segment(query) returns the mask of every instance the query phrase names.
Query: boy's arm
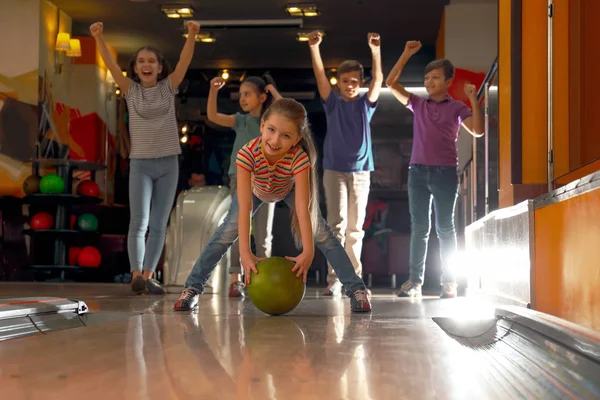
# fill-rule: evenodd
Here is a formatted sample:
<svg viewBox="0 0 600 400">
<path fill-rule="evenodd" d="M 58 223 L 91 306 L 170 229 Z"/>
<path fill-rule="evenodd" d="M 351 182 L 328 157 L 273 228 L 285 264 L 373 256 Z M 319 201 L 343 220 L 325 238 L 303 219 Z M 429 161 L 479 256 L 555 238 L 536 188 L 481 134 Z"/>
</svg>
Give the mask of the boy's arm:
<svg viewBox="0 0 600 400">
<path fill-rule="evenodd" d="M 110 72 L 115 82 L 125 96 L 127 95 L 130 84 L 130 79 L 122 75 L 122 71 L 114 58 L 102 36 L 103 32 L 103 22 L 96 22 L 90 26 L 90 31 L 95 40 L 102 58 L 106 66 Z"/>
<path fill-rule="evenodd" d="M 475 85 L 470 84 L 466 84 L 464 88 L 465 92 L 467 95 L 473 108 L 472 111 L 472 116 L 467 118 L 463 120 L 462 125 L 472 136 L 477 137 L 483 137 L 485 130 L 483 114 L 477 98 L 476 89 Z"/>
<path fill-rule="evenodd" d="M 376 33 L 369 33 L 368 39 L 372 54 L 372 81 L 369 88 L 368 95 L 368 99 L 371 103 L 375 103 L 378 99 L 380 94 L 383 81 L 382 63 L 381 56 L 381 44 L 380 35 Z"/>
<path fill-rule="evenodd" d="M 200 28 L 198 24 L 192 21 L 187 22 L 188 32 L 188 36 L 180 54 L 180 58 L 174 70 L 169 77 L 173 89 L 178 88 L 184 78 L 193 57 L 195 44 L 195 38 Z"/>
<path fill-rule="evenodd" d="M 327 100 L 331 92 L 331 87 L 327 78 L 322 59 L 319 46 L 322 40 L 322 33 L 316 31 L 309 34 L 309 43 L 315 77 L 317 81 L 318 90 L 321 98 L 325 101 Z"/>
<path fill-rule="evenodd" d="M 210 85 L 209 95 L 207 101 L 207 116 L 208 120 L 216 124 L 232 128 L 235 126 L 235 115 L 230 115 L 222 114 L 217 112 L 217 100 L 218 92 L 225 82 L 221 77 L 216 77 L 211 80 Z"/>
<path fill-rule="evenodd" d="M 386 79 L 386 86 L 390 89 L 392 93 L 398 100 L 402 104 L 407 106 L 410 98 L 410 94 L 398 81 L 405 65 L 412 56 L 418 52 L 421 47 L 421 43 L 417 41 L 410 41 L 405 44 L 405 49 L 399 59 Z"/>
</svg>

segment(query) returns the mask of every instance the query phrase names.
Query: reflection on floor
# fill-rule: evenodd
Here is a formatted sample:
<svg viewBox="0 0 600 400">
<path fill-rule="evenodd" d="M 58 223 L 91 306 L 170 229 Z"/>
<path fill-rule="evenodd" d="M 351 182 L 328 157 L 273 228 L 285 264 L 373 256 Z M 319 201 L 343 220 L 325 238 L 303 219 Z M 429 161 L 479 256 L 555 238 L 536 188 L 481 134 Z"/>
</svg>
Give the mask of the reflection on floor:
<svg viewBox="0 0 600 400">
<path fill-rule="evenodd" d="M 96 399 L 402 399 L 504 399 L 508 393 L 481 374 L 478 355 L 450 338 L 432 321 L 431 317 L 490 317 L 494 310 L 464 298 L 449 300 L 426 298 L 420 301 L 396 298 L 390 292 L 374 293 L 372 315 L 350 314 L 348 299 L 320 297 L 321 288 L 310 288 L 300 306 L 287 316 L 269 317 L 256 310 L 248 300 L 230 299 L 216 295 L 205 295 L 195 313 L 178 313 L 171 310 L 177 295 L 163 297 L 131 296 L 127 285 L 47 284 L 2 284 L 0 288 L 0 297 L 58 296 L 86 301 L 92 313 L 113 312 L 131 312 L 132 316 L 80 328 L 0 343 L 0 385 L 4 399 Z"/>
</svg>

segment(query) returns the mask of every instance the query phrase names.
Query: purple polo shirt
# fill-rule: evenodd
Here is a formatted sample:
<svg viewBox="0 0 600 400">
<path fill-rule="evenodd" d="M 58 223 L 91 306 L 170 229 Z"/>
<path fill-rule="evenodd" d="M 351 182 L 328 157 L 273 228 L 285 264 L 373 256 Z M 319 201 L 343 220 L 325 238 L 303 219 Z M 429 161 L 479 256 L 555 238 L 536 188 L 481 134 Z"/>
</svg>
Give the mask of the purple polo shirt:
<svg viewBox="0 0 600 400">
<path fill-rule="evenodd" d="M 323 101 L 327 122 L 327 132 L 325 138 L 323 154 L 323 169 L 346 173 L 373 171 L 374 166 L 371 137 L 370 121 L 377 107 L 377 102 L 371 104 L 367 94 L 360 95 L 358 99 L 351 101 L 345 101 L 332 90 L 327 100 Z"/>
<path fill-rule="evenodd" d="M 471 110 L 462 102 L 454 100 L 449 95 L 443 100 L 438 102 L 428 97 L 424 98 L 411 94 L 407 107 L 414 113 L 413 132 L 413 146 L 410 164 L 418 164 L 434 166 L 451 166 L 456 167 L 458 163 L 458 155 L 456 147 L 460 126 L 465 119 L 472 116 Z"/>
</svg>

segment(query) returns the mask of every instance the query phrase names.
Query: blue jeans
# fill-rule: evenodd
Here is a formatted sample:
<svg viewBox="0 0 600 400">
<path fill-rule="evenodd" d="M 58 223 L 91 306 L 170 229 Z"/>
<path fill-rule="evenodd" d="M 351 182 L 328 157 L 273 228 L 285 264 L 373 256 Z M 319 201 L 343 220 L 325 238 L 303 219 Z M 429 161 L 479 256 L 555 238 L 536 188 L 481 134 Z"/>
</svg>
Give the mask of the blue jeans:
<svg viewBox="0 0 600 400">
<path fill-rule="evenodd" d="M 426 255 L 431 223 L 432 199 L 435 210 L 435 226 L 440 245 L 440 252 L 442 264 L 441 283 L 455 283 L 455 277 L 451 267 L 452 258 L 457 249 L 457 241 L 454 220 L 454 211 L 458 193 L 458 182 L 457 171 L 456 167 L 416 165 L 410 165 L 408 183 L 409 205 L 411 220 L 410 264 L 410 281 L 423 284 L 424 279 Z"/>
<path fill-rule="evenodd" d="M 168 157 L 148 159 L 131 159 L 130 166 L 129 189 L 130 215 L 130 222 L 128 236 L 128 249 L 131 271 L 139 271 L 143 270 L 153 272 L 156 268 L 164 246 L 167 224 L 174 201 L 178 182 L 179 164 L 177 155 Z M 145 244 L 145 237 L 149 227 L 149 234 Z"/>
<path fill-rule="evenodd" d="M 232 244 L 238 237 L 238 224 L 239 206 L 236 193 L 234 194 L 229 212 L 226 217 L 202 252 L 194 266 L 185 284 L 185 288 L 191 288 L 203 294 L 204 288 L 216 266 Z M 330 263 L 346 290 L 348 296 L 360 289 L 366 289 L 364 282 L 355 272 L 352 264 L 347 254 L 321 215 L 320 214 L 318 231 L 313 235 L 316 245 Z M 295 204 L 294 191 L 291 191 L 284 200 L 290 209 L 294 209 Z M 253 206 L 252 215 L 254 215 L 263 202 L 253 195 Z"/>
</svg>

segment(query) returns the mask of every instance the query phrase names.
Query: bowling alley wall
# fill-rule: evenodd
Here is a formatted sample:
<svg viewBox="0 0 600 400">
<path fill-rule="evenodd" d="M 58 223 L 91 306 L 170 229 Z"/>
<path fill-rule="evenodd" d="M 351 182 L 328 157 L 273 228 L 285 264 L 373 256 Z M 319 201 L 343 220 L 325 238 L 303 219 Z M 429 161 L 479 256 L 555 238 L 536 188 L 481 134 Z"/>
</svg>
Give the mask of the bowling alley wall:
<svg viewBox="0 0 600 400">
<path fill-rule="evenodd" d="M 115 84 L 99 56 L 92 37 L 69 37 L 80 41 L 81 55 L 68 56 L 55 50 L 58 33 L 71 33 L 72 19 L 48 0 L 0 0 L 0 56 L 2 60 L 0 64 L 0 196 L 23 196 L 23 182 L 32 172 L 30 160 L 37 156 L 36 143 L 41 143 L 39 150 L 41 156 L 48 158 L 63 158 L 68 154 L 69 158 L 106 164 L 108 159 L 107 171 L 97 174 L 96 179 L 108 202 L 112 203 L 114 174 L 116 166 L 115 146 L 117 98 Z M 89 179 L 90 175 L 86 170 L 74 173 L 77 180 Z M 47 121 L 40 130 L 40 121 Z"/>
</svg>

